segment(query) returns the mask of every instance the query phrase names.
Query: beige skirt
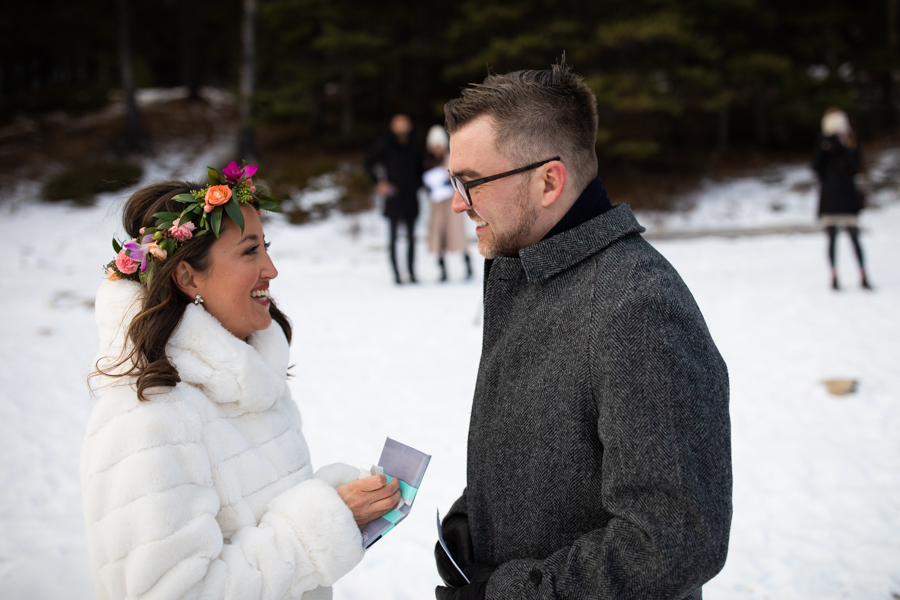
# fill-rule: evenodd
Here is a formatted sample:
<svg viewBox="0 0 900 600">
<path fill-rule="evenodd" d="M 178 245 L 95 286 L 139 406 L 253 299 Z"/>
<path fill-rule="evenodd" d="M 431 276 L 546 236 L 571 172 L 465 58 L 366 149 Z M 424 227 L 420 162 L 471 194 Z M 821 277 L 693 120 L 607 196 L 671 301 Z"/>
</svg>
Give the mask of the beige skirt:
<svg viewBox="0 0 900 600">
<path fill-rule="evenodd" d="M 820 216 L 819 221 L 819 225 L 822 227 L 835 227 L 842 228 L 859 227 L 858 215 L 849 214 L 825 214 Z"/>
<path fill-rule="evenodd" d="M 453 213 L 451 206 L 453 198 L 431 204 L 431 213 L 429 231 L 429 250 L 434 253 L 440 254 L 446 251 L 453 252 L 467 252 L 468 242 L 465 226 L 465 215 Z"/>
</svg>

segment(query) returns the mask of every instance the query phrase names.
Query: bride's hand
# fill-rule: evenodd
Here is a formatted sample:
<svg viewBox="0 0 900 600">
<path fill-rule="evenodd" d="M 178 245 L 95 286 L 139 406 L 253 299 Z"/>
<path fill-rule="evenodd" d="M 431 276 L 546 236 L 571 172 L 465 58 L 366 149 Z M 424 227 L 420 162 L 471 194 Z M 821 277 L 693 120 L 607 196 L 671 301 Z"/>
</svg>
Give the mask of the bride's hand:
<svg viewBox="0 0 900 600">
<path fill-rule="evenodd" d="M 351 510 L 357 525 L 363 525 L 385 514 L 397 505 L 400 499 L 399 480 L 395 477 L 390 483 L 386 483 L 386 476 L 382 474 L 352 481 L 337 487 L 336 490 L 344 502 Z"/>
</svg>

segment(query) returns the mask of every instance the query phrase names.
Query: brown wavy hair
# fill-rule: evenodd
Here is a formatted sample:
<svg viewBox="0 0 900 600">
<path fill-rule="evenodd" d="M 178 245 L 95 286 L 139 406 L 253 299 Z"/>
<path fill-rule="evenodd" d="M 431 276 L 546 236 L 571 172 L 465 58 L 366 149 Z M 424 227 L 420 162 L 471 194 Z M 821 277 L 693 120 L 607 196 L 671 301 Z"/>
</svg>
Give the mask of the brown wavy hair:
<svg viewBox="0 0 900 600">
<path fill-rule="evenodd" d="M 167 259 L 156 263 L 154 274 L 145 292 L 140 313 L 129 324 L 126 334 L 127 347 L 112 366 L 101 368 L 100 363 L 103 359 L 98 360 L 92 376 L 133 377 L 139 401 L 146 401 L 152 388 L 170 388 L 182 381 L 176 369 L 168 360 L 165 350 L 170 337 L 180 323 L 187 305 L 193 301 L 174 284 L 172 275 L 180 262 L 185 261 L 201 274 L 210 268 L 210 250 L 217 239 L 214 235 L 208 234 L 195 237 L 180 246 Z M 153 214 L 161 212 L 182 212 L 183 205 L 173 200 L 174 196 L 202 188 L 197 184 L 186 182 L 166 182 L 151 185 L 138 190 L 126 202 L 123 213 L 123 226 L 129 238 L 140 238 L 140 228 L 152 225 L 155 221 Z M 270 313 L 274 321 L 281 325 L 289 344 L 292 336 L 292 328 L 289 319 L 277 307 L 274 301 L 270 299 Z M 234 226 L 229 219 L 224 219 L 222 228 Z"/>
</svg>

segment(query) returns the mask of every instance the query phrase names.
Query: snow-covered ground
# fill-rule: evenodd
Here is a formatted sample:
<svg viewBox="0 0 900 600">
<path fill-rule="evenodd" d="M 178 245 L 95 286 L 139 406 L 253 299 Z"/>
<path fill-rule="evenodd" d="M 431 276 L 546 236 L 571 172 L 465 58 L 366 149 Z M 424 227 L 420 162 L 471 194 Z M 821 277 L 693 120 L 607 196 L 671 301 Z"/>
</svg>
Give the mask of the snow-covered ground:
<svg viewBox="0 0 900 600">
<path fill-rule="evenodd" d="M 864 243 L 875 293 L 860 291 L 848 240 L 842 237 L 839 260 L 845 291 L 829 290 L 823 235 L 779 235 L 730 239 L 713 238 L 654 242 L 688 282 L 729 367 L 732 385 L 735 509 L 729 557 L 723 572 L 704 588 L 709 599 L 888 599 L 900 593 L 900 245 L 900 201 L 897 190 L 883 190 L 874 200 L 882 206 L 863 215 Z M 465 485 L 466 429 L 480 350 L 480 260 L 474 281 L 462 282 L 462 262 L 450 256 L 451 282 L 439 285 L 435 263 L 419 243 L 419 286 L 393 286 L 385 254 L 386 226 L 374 212 L 294 227 L 277 218 L 265 223 L 279 275 L 272 290 L 296 326 L 291 387 L 305 420 L 305 432 L 317 466 L 337 460 L 366 466 L 376 461 L 386 435 L 434 455 L 410 518 L 371 549 L 363 563 L 334 587 L 336 600 L 371 598 L 425 599 L 439 581 L 432 562 L 435 507 L 445 512 Z M 85 381 L 97 345 L 92 300 L 118 227 L 118 197 L 104 196 L 93 209 L 34 202 L 33 187 L 24 186 L 0 207 L 0 288 L 0 366 L 0 599 L 87 599 L 93 594 L 85 556 L 77 457 L 92 402 Z M 693 209 L 682 215 L 639 215 L 655 229 L 709 229 L 813 222 L 815 189 L 795 184 L 812 179 L 805 166 L 786 166 L 755 177 L 707 184 L 693 199 Z M 148 164 L 147 180 L 202 173 L 211 156 L 171 157 Z M 821 379 L 853 377 L 861 382 L 856 395 L 828 396 Z M 883 154 L 883 165 L 897 165 L 900 152 Z"/>
</svg>

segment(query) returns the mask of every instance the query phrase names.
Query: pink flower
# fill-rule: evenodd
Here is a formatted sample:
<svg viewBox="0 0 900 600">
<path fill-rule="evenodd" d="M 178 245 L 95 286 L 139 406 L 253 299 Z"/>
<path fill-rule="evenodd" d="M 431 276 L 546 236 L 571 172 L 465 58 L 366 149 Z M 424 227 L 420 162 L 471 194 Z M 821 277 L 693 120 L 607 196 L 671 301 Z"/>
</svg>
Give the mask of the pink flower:
<svg viewBox="0 0 900 600">
<path fill-rule="evenodd" d="M 168 231 L 174 238 L 180 241 L 185 241 L 191 239 L 195 227 L 194 223 L 190 222 L 190 221 L 182 225 L 178 224 L 180 219 L 175 219 L 172 226 Z"/>
<path fill-rule="evenodd" d="M 128 251 L 128 257 L 133 260 L 139 262 L 141 273 L 145 272 L 148 264 L 149 256 L 150 256 L 148 250 L 149 243 L 153 241 L 153 236 L 144 235 L 140 244 L 137 240 L 133 240 L 125 244 L 123 248 Z"/>
<path fill-rule="evenodd" d="M 142 235 L 143 235 L 146 229 L 146 227 L 142 227 L 139 229 L 139 233 Z"/>
<path fill-rule="evenodd" d="M 257 189 L 255 185 L 254 187 L 253 184 L 250 188 L 251 192 L 255 193 Z"/>
<path fill-rule="evenodd" d="M 204 206 L 204 212 L 209 213 L 213 210 L 213 208 L 212 206 L 207 204 L 207 205 Z"/>
<path fill-rule="evenodd" d="M 247 165 L 242 168 L 238 168 L 236 161 L 231 161 L 222 171 L 229 183 L 235 184 L 239 182 L 242 177 L 250 178 L 257 172 L 258 168 L 254 165 Z"/>
<path fill-rule="evenodd" d="M 138 270 L 139 262 L 134 260 L 127 255 L 124 247 L 118 254 L 115 260 L 115 264 L 119 271 L 125 274 L 131 274 Z"/>
<path fill-rule="evenodd" d="M 156 242 L 152 242 L 148 244 L 147 248 L 150 254 L 159 260 L 164 260 L 167 256 L 167 251 L 159 246 Z"/>
</svg>

